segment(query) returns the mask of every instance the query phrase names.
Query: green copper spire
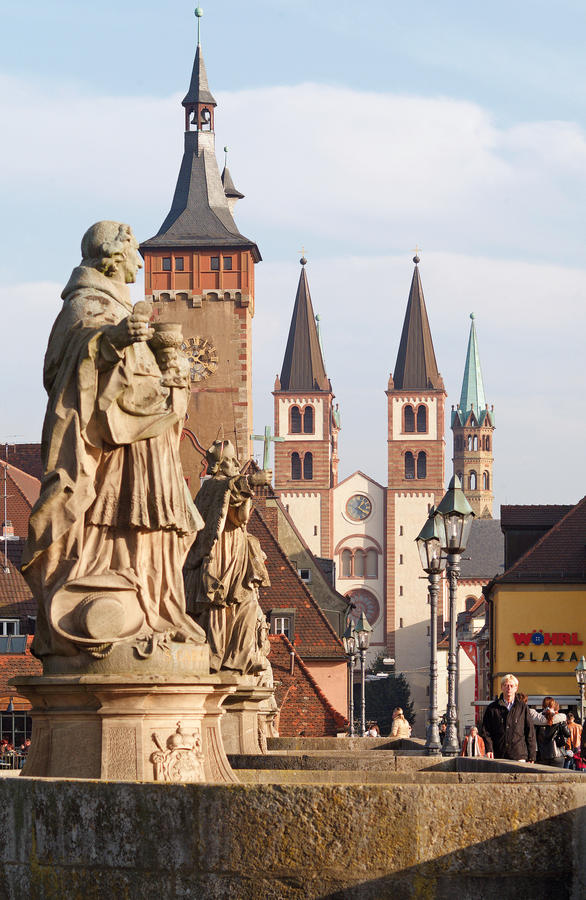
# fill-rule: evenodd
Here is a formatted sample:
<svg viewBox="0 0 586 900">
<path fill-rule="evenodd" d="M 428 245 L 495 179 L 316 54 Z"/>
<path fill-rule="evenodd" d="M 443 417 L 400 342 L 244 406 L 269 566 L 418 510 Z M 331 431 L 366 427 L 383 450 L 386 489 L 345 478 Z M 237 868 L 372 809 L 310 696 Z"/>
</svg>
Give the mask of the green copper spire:
<svg viewBox="0 0 586 900">
<path fill-rule="evenodd" d="M 466 419 L 472 408 L 478 421 L 486 407 L 486 402 L 475 327 L 475 313 L 470 313 L 471 324 L 465 368 L 460 401 L 461 418 Z"/>
</svg>

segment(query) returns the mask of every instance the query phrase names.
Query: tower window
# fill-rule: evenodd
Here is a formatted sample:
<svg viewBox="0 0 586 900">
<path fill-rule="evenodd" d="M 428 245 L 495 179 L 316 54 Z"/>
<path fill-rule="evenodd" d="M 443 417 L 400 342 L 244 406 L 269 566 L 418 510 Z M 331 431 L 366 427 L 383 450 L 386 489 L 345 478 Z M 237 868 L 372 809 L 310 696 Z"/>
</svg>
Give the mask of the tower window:
<svg viewBox="0 0 586 900">
<path fill-rule="evenodd" d="M 223 259 L 223 267 L 224 271 L 231 271 L 232 269 L 232 257 L 230 256 L 224 256 Z"/>
<path fill-rule="evenodd" d="M 312 406 L 306 406 L 304 410 L 303 417 L 303 432 L 307 434 L 312 434 L 314 431 L 314 410 Z"/>
<path fill-rule="evenodd" d="M 477 490 L 477 476 L 476 472 L 472 471 L 469 476 L 469 488 L 472 492 L 473 491 Z"/>
<path fill-rule="evenodd" d="M 483 474 L 483 489 L 485 490 L 489 490 L 490 488 L 490 478 L 489 473 L 485 471 Z"/>
<path fill-rule="evenodd" d="M 175 270 L 178 271 L 184 271 L 184 257 L 176 257 L 175 260 Z"/>
<path fill-rule="evenodd" d="M 290 412 L 290 431 L 294 434 L 301 433 L 301 414 L 299 408 L 296 406 L 292 406 Z"/>
<path fill-rule="evenodd" d="M 473 450 L 477 451 L 478 449 L 478 437 L 476 434 L 473 439 Z"/>
<path fill-rule="evenodd" d="M 210 267 L 212 271 L 219 271 L 220 267 L 220 257 L 218 256 L 212 256 L 210 259 Z"/>
<path fill-rule="evenodd" d="M 484 437 L 484 448 L 486 451 L 490 451 L 491 447 L 490 436 L 489 437 L 488 435 Z"/>
<path fill-rule="evenodd" d="M 403 596 L 403 585 L 399 586 L 399 596 Z"/>
<path fill-rule="evenodd" d="M 404 627 L 403 622 L 403 618 L 401 617 L 399 621 L 399 627 L 402 628 Z"/>
<path fill-rule="evenodd" d="M 415 462 L 413 453 L 409 451 L 405 452 L 405 479 L 414 479 L 415 475 Z"/>
<path fill-rule="evenodd" d="M 417 410 L 417 433 L 427 433 L 427 407 L 423 405 L 420 405 Z"/>
<path fill-rule="evenodd" d="M 365 571 L 365 565 L 364 554 L 362 550 L 356 550 L 354 556 L 354 573 L 355 577 L 364 577 Z"/>
<path fill-rule="evenodd" d="M 378 555 L 376 549 L 369 549 L 366 554 L 366 577 L 370 578 L 374 578 L 378 577 Z"/>
<path fill-rule="evenodd" d="M 209 108 L 202 108 L 200 115 L 201 126 L 201 130 L 206 131 L 211 131 L 211 114 Z"/>
<path fill-rule="evenodd" d="M 426 453 L 422 451 L 418 453 L 417 460 L 417 479 L 425 479 L 427 475 L 427 458 Z"/>
<path fill-rule="evenodd" d="M 162 265 L 163 271 L 171 271 L 171 259 L 170 257 L 166 257 L 162 259 Z"/>
<path fill-rule="evenodd" d="M 303 476 L 304 480 L 313 480 L 313 458 L 312 453 L 305 453 L 303 460 Z"/>
<path fill-rule="evenodd" d="M 400 525 L 399 528 L 399 536 L 403 536 L 404 534 L 404 529 L 403 525 Z"/>
<path fill-rule="evenodd" d="M 400 554 L 399 557 L 399 564 L 402 565 L 404 561 L 403 556 L 403 554 Z"/>
<path fill-rule="evenodd" d="M 472 449 L 472 436 L 470 435 L 468 435 L 467 440 L 467 447 L 468 451 L 471 451 Z"/>
<path fill-rule="evenodd" d="M 409 405 L 404 406 L 404 433 L 411 433 L 415 431 L 415 419 L 414 414 L 413 407 Z"/>
<path fill-rule="evenodd" d="M 351 577 L 352 571 L 352 552 L 348 549 L 342 550 L 341 559 L 341 563 L 342 577 Z"/>
<path fill-rule="evenodd" d="M 291 480 L 301 480 L 301 459 L 299 453 L 295 452 L 291 454 Z"/>
</svg>

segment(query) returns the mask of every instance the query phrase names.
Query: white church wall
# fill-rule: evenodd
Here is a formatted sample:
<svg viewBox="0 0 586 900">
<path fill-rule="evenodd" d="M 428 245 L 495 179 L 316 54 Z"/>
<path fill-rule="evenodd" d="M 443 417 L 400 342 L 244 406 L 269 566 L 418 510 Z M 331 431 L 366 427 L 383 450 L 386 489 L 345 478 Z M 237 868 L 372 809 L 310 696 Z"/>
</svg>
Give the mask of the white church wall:
<svg viewBox="0 0 586 900">
<path fill-rule="evenodd" d="M 321 536 L 320 532 L 321 514 L 321 499 L 319 493 L 307 491 L 302 493 L 291 493 L 281 492 L 280 497 L 281 501 L 288 511 L 295 525 L 314 555 L 320 556 L 320 546 Z"/>
<path fill-rule="evenodd" d="M 403 420 L 402 411 L 407 402 L 404 398 L 393 397 L 391 414 L 392 416 L 392 432 L 391 436 L 393 440 L 407 440 L 416 442 L 421 440 L 426 441 L 438 439 L 438 430 L 437 399 L 426 394 L 425 397 L 409 398 L 408 403 L 416 410 L 418 405 L 423 404 L 427 406 L 427 419 L 428 431 L 424 433 L 410 432 L 407 435 L 403 430 Z"/>
<path fill-rule="evenodd" d="M 294 399 L 286 398 L 279 398 L 278 403 L 278 421 L 279 429 L 278 434 L 287 440 L 296 441 L 302 440 L 304 442 L 320 441 L 324 439 L 324 402 L 322 398 L 316 397 L 305 397 L 299 396 Z M 296 406 L 303 412 L 304 407 L 308 405 L 314 406 L 314 433 L 310 434 L 304 433 L 290 433 L 289 411 L 291 407 Z"/>
</svg>

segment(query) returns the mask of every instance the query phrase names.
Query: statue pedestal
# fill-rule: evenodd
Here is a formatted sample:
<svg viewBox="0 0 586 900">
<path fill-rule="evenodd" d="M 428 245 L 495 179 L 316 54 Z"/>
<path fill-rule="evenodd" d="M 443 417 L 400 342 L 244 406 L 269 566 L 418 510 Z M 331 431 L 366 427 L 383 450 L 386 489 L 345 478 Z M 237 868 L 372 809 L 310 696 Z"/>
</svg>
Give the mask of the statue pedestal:
<svg viewBox="0 0 586 900">
<path fill-rule="evenodd" d="M 262 687 L 244 684 L 237 685 L 233 693 L 228 696 L 224 704 L 225 715 L 221 723 L 222 736 L 226 753 L 241 754 L 253 754 L 266 753 L 265 715 L 263 713 L 274 692 L 273 688 Z"/>
<path fill-rule="evenodd" d="M 184 782 L 238 782 L 228 762 L 223 744 L 220 721 L 224 715 L 222 704 L 236 689 L 235 684 L 223 684 L 218 676 L 187 677 L 168 675 L 49 675 L 14 679 L 12 685 L 32 703 L 33 732 L 30 752 L 21 774 L 29 776 L 101 779 L 105 780 Z"/>
</svg>

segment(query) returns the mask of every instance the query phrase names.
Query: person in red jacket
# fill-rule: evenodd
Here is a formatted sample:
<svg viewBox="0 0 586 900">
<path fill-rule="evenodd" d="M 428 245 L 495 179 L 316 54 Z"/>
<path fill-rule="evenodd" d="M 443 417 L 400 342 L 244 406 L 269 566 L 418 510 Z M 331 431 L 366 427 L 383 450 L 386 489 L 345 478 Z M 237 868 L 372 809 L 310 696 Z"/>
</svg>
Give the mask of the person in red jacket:
<svg viewBox="0 0 586 900">
<path fill-rule="evenodd" d="M 468 735 L 465 737 L 462 745 L 461 756 L 466 757 L 484 757 L 486 754 L 484 740 L 479 735 L 477 726 L 472 726 Z"/>
</svg>

